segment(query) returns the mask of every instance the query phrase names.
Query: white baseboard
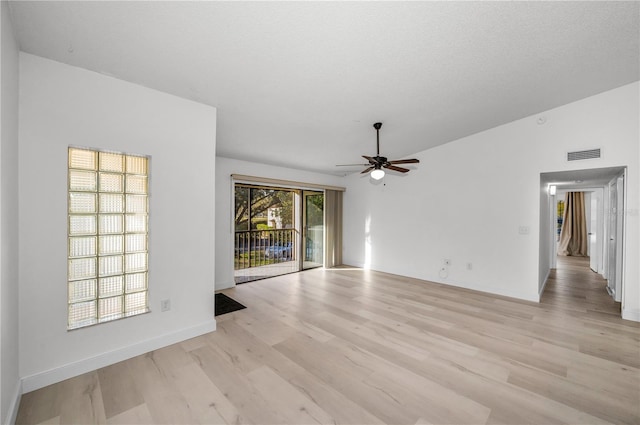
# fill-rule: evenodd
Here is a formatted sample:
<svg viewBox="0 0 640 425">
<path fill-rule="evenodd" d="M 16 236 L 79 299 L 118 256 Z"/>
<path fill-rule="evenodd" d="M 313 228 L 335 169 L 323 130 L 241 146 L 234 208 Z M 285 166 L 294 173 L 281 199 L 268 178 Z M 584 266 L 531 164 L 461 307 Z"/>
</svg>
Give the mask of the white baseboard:
<svg viewBox="0 0 640 425">
<path fill-rule="evenodd" d="M 440 279 L 437 280 L 433 279 L 427 279 L 427 281 L 453 286 L 476 291 L 488 294 L 502 296 L 516 299 L 538 303 L 540 302 L 540 296 L 536 293 L 526 293 L 519 291 L 513 291 L 505 288 L 487 287 L 480 287 L 464 282 L 455 281 L 448 279 L 444 280 Z"/>
<path fill-rule="evenodd" d="M 540 296 L 536 290 L 530 292 L 514 291 L 506 288 L 488 287 L 479 287 L 476 285 L 465 282 L 455 281 L 448 278 L 443 278 L 432 276 L 420 276 L 408 274 L 396 271 L 389 271 L 377 269 L 377 266 L 373 265 L 366 267 L 362 263 L 352 262 L 349 263 L 345 262 L 345 264 L 350 264 L 355 267 L 362 268 L 366 270 L 371 270 L 389 274 L 394 274 L 400 276 L 408 277 L 429 282 L 437 283 L 472 290 L 489 294 L 503 296 L 538 303 L 540 302 Z"/>
<path fill-rule="evenodd" d="M 537 302 L 540 302 L 543 293 L 546 287 L 547 282 L 550 275 L 551 269 L 549 269 L 543 281 L 543 283 L 538 292 L 538 298 Z"/>
<path fill-rule="evenodd" d="M 18 381 L 13 395 L 12 396 L 10 405 L 7 413 L 7 417 L 3 419 L 5 419 L 4 424 L 16 424 L 17 415 L 21 399 L 22 392 L 22 385 L 21 381 Z"/>
<path fill-rule="evenodd" d="M 106 366 L 176 343 L 207 333 L 212 332 L 216 330 L 216 321 L 212 320 L 192 327 L 168 334 L 142 341 L 135 344 L 68 364 L 49 370 L 22 378 L 22 393 L 26 393 Z"/>
<path fill-rule="evenodd" d="M 640 322 L 640 309 L 624 309 L 623 307 L 622 312 L 622 319 L 638 322 Z"/>
</svg>

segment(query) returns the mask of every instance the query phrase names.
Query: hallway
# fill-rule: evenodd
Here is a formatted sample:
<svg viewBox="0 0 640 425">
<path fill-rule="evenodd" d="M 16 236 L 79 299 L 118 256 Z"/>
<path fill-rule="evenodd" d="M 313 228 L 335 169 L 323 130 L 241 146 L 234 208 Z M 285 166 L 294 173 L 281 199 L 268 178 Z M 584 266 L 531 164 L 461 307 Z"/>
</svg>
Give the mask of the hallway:
<svg viewBox="0 0 640 425">
<path fill-rule="evenodd" d="M 599 274 L 592 271 L 589 265 L 589 257 L 557 256 L 557 269 L 552 269 L 549 276 L 544 292 L 541 299 L 541 304 L 550 304 L 555 307 L 585 313 L 587 317 L 602 319 L 608 315 L 619 321 L 621 314 L 621 304 L 613 300 L 606 290 L 607 281 Z"/>
<path fill-rule="evenodd" d="M 637 323 L 621 319 L 621 303 L 615 302 L 606 289 L 607 281 L 599 274 L 590 270 L 588 257 L 557 256 L 557 269 L 551 271 L 548 281 L 540 302 L 541 307 L 554 311 L 562 310 L 565 314 L 582 321 L 582 326 L 573 329 L 577 332 L 599 332 L 601 338 L 590 338 L 579 343 L 578 350 L 583 353 L 611 361 L 640 367 L 640 357 L 638 349 Z M 631 344 L 622 344 L 623 339 Z M 616 336 L 622 339 L 616 341 Z"/>
</svg>

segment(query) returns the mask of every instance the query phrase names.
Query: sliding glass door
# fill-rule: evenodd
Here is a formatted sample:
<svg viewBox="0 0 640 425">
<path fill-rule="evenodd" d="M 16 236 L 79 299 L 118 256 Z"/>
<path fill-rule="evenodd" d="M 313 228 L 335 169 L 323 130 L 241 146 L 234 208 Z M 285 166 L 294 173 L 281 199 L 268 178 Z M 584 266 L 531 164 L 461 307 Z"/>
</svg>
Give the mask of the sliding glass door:
<svg viewBox="0 0 640 425">
<path fill-rule="evenodd" d="M 236 283 L 242 283 L 322 266 L 324 257 L 324 192 L 241 184 L 237 182 L 234 187 L 235 195 L 234 222 L 235 231 L 234 244 L 234 271 Z"/>
<path fill-rule="evenodd" d="M 296 217 L 298 193 L 294 190 L 235 184 L 235 206 L 234 223 L 235 227 L 234 250 L 234 266 L 235 282 L 240 283 L 300 271 L 299 241 L 300 237 L 297 227 L 299 221 Z"/>
<path fill-rule="evenodd" d="M 324 257 L 324 192 L 303 191 L 302 195 L 303 201 L 303 254 L 304 252 L 302 269 L 308 269 L 322 266 Z"/>
</svg>

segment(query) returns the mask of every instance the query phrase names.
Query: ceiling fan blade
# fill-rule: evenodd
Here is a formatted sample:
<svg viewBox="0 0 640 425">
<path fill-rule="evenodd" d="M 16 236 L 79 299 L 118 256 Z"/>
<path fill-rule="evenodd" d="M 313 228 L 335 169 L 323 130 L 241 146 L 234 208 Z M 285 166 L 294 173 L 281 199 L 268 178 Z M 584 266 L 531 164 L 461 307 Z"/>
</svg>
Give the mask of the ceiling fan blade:
<svg viewBox="0 0 640 425">
<path fill-rule="evenodd" d="M 370 164 L 368 163 L 364 164 L 342 164 L 336 165 L 336 167 L 359 166 L 370 166 Z"/>
<path fill-rule="evenodd" d="M 421 162 L 417 159 L 405 159 L 401 160 L 396 160 L 388 161 L 389 164 L 406 164 L 417 163 Z"/>
<path fill-rule="evenodd" d="M 361 172 L 361 174 L 365 174 L 373 170 L 376 167 L 370 167 Z"/>
<path fill-rule="evenodd" d="M 372 157 L 363 155 L 362 157 L 368 160 L 370 164 L 375 164 L 376 162 L 376 160 Z"/>
<path fill-rule="evenodd" d="M 389 164 L 385 164 L 384 167 L 385 168 L 396 171 L 404 173 L 409 172 L 410 170 L 405 168 L 399 167 Z"/>
</svg>

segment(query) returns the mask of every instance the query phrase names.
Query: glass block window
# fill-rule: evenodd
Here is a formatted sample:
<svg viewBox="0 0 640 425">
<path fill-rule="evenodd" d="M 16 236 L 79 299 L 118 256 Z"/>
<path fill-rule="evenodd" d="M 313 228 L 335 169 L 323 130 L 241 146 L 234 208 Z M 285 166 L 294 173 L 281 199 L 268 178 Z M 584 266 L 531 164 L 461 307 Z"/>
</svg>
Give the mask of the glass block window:
<svg viewBox="0 0 640 425">
<path fill-rule="evenodd" d="M 149 157 L 79 148 L 69 148 L 68 157 L 68 330 L 74 329 L 148 312 L 148 220 L 149 206 L 148 179 Z"/>
</svg>

